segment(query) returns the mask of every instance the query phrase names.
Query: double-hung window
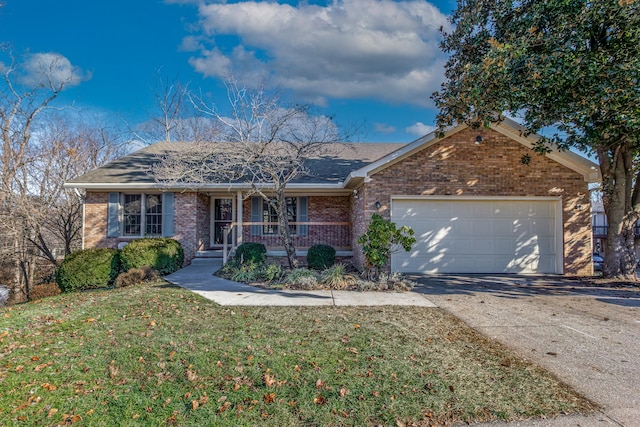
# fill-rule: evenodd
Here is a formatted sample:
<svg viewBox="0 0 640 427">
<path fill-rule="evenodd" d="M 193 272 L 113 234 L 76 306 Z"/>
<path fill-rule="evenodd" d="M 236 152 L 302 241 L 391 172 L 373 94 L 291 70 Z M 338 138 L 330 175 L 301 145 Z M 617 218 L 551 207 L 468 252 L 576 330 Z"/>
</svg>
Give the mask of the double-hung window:
<svg viewBox="0 0 640 427">
<path fill-rule="evenodd" d="M 121 198 L 122 214 L 121 232 L 123 236 L 158 236 L 162 235 L 162 195 L 158 194 L 122 194 Z"/>
<path fill-rule="evenodd" d="M 279 234 L 278 216 L 276 210 L 269 202 L 258 196 L 254 196 L 251 200 L 251 222 L 254 223 L 251 227 L 251 236 L 270 235 L 275 235 Z M 308 225 L 304 224 L 308 222 L 308 197 L 304 196 L 286 197 L 286 211 L 289 223 L 299 223 L 297 224 L 290 224 L 290 231 L 293 236 L 306 236 L 308 233 Z"/>
<path fill-rule="evenodd" d="M 267 201 L 263 201 L 262 216 L 262 223 L 263 221 L 262 232 L 263 235 L 278 234 L 279 228 L 278 222 L 279 222 L 276 209 Z M 286 207 L 287 217 L 289 222 L 298 222 L 298 199 L 295 197 L 286 197 Z M 289 226 L 291 234 L 297 234 L 297 225 L 294 224 Z"/>
</svg>

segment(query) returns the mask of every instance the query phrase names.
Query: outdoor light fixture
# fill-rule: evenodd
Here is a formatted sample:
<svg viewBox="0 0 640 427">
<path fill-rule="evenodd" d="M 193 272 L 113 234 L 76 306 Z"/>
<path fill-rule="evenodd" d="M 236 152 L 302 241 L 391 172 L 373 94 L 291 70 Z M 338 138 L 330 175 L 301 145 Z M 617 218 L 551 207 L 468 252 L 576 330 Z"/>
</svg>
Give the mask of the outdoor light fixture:
<svg viewBox="0 0 640 427">
<path fill-rule="evenodd" d="M 483 140 L 483 137 L 481 135 L 477 135 L 475 139 L 475 143 L 476 145 L 480 144 Z"/>
<path fill-rule="evenodd" d="M 378 201 L 375 202 L 375 207 L 376 209 L 380 209 L 381 205 L 382 204 Z"/>
</svg>

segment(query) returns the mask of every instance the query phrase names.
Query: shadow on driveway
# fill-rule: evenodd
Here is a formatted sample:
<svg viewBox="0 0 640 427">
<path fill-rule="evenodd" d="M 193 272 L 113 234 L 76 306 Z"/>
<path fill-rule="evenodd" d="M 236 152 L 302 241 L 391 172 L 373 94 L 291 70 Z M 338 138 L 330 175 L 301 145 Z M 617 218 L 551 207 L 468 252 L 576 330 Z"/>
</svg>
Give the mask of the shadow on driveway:
<svg viewBox="0 0 640 427">
<path fill-rule="evenodd" d="M 431 295 L 467 295 L 487 293 L 499 298 L 510 299 L 544 295 L 549 296 L 570 296 L 590 296 L 596 298 L 601 302 L 629 307 L 640 307 L 640 288 L 636 287 L 622 288 L 609 288 L 582 282 L 580 278 L 559 276 L 492 275 L 469 274 L 467 275 L 412 275 L 408 277 L 418 285 L 414 288 L 415 292 Z"/>
</svg>

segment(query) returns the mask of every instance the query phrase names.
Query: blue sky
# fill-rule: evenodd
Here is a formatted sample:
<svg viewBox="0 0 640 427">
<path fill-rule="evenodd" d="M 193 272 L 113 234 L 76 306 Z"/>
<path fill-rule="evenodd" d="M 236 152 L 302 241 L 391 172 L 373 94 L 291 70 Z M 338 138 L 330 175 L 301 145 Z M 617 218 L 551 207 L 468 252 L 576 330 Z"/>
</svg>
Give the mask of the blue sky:
<svg viewBox="0 0 640 427">
<path fill-rule="evenodd" d="M 320 113 L 334 116 L 342 125 L 363 124 L 362 140 L 374 142 L 408 142 L 428 132 L 436 114 L 429 96 L 443 80 L 444 57 L 438 46 L 440 25 L 447 26 L 446 16 L 455 6 L 455 0 L 412 1 L 354 0 L 283 2 L 183 0 L 119 0 L 99 1 L 77 0 L 5 0 L 0 12 L 0 42 L 9 43 L 15 55 L 55 55 L 66 58 L 68 70 L 77 76 L 78 84 L 66 90 L 59 102 L 71 103 L 85 111 L 125 122 L 131 127 L 146 120 L 153 107 L 151 88 L 159 68 L 165 77 L 178 79 L 224 102 L 224 79 L 231 75 L 246 87 L 259 83 L 290 94 L 292 100 L 313 104 Z"/>
</svg>

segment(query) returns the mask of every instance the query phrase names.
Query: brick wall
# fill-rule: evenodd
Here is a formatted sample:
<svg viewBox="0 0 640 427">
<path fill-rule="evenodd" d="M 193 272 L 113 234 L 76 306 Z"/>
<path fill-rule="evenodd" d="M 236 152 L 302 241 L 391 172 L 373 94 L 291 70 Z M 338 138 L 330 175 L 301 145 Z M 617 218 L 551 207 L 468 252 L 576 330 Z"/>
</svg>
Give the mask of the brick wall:
<svg viewBox="0 0 640 427">
<path fill-rule="evenodd" d="M 107 238 L 108 199 L 108 192 L 87 192 L 85 200 L 84 227 L 84 248 L 100 248 L 109 247 L 116 248 L 119 242 L 118 238 Z"/>
<path fill-rule="evenodd" d="M 509 196 L 558 196 L 562 198 L 564 230 L 564 272 L 569 275 L 591 275 L 591 239 L 588 188 L 583 176 L 546 157 L 532 153 L 528 148 L 493 130 L 479 130 L 465 129 L 372 176 L 361 191 L 355 208 L 364 209 L 366 222 L 375 210 L 375 201 L 382 203 L 378 212 L 386 218 L 390 218 L 390 201 L 392 195 Z M 530 165 L 522 165 L 520 160 L 525 153 L 531 156 Z M 483 140 L 478 146 L 474 142 L 477 135 L 482 135 Z M 365 224 L 358 222 L 356 236 Z M 576 203 L 585 207 L 581 210 L 575 210 Z"/>
</svg>

